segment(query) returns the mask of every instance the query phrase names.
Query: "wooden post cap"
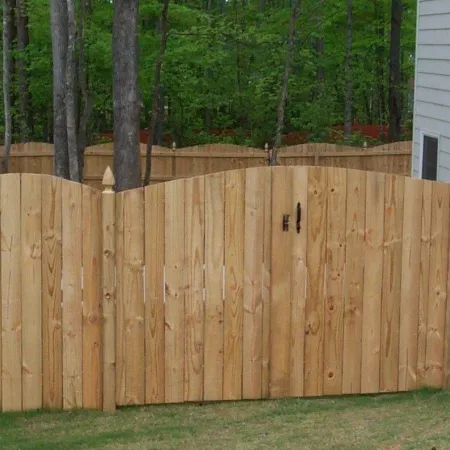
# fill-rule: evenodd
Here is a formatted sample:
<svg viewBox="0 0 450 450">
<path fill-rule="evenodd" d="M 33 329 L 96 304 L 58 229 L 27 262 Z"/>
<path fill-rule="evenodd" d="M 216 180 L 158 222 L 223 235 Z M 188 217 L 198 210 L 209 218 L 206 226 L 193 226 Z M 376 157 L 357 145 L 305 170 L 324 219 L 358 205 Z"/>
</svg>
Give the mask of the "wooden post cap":
<svg viewBox="0 0 450 450">
<path fill-rule="evenodd" d="M 115 179 L 112 171 L 110 167 L 108 166 L 105 171 L 102 181 L 102 183 L 104 187 L 104 192 L 113 192 L 113 187 L 115 183 Z"/>
</svg>

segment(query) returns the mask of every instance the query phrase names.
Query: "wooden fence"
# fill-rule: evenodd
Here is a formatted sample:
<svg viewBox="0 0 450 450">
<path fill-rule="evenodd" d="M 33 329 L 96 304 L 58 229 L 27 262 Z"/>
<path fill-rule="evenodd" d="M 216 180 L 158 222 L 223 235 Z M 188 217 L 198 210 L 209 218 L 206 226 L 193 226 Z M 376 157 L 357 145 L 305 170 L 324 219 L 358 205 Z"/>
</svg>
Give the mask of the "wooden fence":
<svg viewBox="0 0 450 450">
<path fill-rule="evenodd" d="M 89 187 L 48 176 L 9 174 L 0 176 L 1 284 L 1 406 L 3 411 L 42 408 L 102 407 L 102 362 L 101 294 L 102 276 L 101 269 L 102 249 L 101 192 Z"/>
<path fill-rule="evenodd" d="M 260 149 L 233 145 L 214 144 L 178 149 L 154 147 L 152 166 L 152 183 L 236 169 L 267 166 L 267 151 Z M 284 165 L 299 165 L 339 167 L 399 174 L 410 176 L 412 142 L 398 142 L 377 147 L 364 149 L 360 148 L 337 146 L 333 144 L 305 144 L 282 148 L 279 153 L 279 164 Z M 53 148 L 51 144 L 30 143 L 13 145 L 11 154 L 10 173 L 32 173 L 53 174 Z M 113 166 L 112 143 L 87 147 L 85 159 L 84 183 L 101 190 L 101 181 L 107 166 Z M 141 152 L 143 169 L 145 161 L 145 145 L 141 145 Z"/>
<path fill-rule="evenodd" d="M 333 395 L 405 391 L 423 386 L 450 387 L 450 273 L 449 256 L 450 185 L 389 174 L 323 167 L 280 167 L 245 169 L 168 182 L 115 194 L 110 172 L 105 173 L 105 192 L 46 176 L 12 174 L 0 176 L 1 269 L 1 405 L 3 410 L 88 407 L 112 410 L 118 405 Z"/>
</svg>

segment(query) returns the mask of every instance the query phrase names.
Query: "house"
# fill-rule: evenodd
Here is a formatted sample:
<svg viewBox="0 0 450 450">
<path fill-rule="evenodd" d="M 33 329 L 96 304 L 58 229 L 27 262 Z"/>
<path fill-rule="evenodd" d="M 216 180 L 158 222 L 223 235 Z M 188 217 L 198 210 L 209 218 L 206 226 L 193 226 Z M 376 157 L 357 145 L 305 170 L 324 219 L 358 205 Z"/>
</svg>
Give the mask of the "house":
<svg viewBox="0 0 450 450">
<path fill-rule="evenodd" d="M 418 0 L 416 42 L 416 55 L 413 140 L 412 177 L 450 182 L 450 0 Z"/>
</svg>

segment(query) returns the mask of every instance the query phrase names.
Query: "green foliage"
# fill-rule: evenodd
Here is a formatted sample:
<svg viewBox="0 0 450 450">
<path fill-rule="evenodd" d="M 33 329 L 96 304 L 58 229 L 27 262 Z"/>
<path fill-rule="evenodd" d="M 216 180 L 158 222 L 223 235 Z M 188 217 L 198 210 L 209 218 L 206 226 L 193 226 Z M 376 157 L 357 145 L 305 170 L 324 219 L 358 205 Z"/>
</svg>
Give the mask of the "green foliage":
<svg viewBox="0 0 450 450">
<path fill-rule="evenodd" d="M 212 2 L 210 13 L 206 9 L 207 1 L 192 0 L 184 3 L 171 3 L 169 9 L 169 38 L 162 74 L 162 83 L 168 108 L 164 131 L 170 135 L 166 142 L 176 141 L 178 146 L 214 141 L 244 143 L 261 146 L 273 139 L 286 50 L 290 10 L 289 2 L 266 1 L 263 12 L 259 2 L 226 2 L 219 0 Z M 309 140 L 321 141 L 331 139 L 331 125 L 344 123 L 344 80 L 346 5 L 342 0 L 305 0 L 297 22 L 296 41 L 285 115 L 285 131 L 310 131 Z M 385 123 L 387 118 L 388 67 L 390 15 L 390 0 L 354 0 L 353 61 L 352 67 L 354 116 L 359 123 L 372 124 Z M 104 131 L 112 131 L 112 30 L 113 6 L 110 0 L 92 0 L 92 11 L 86 25 L 86 46 L 89 85 L 93 95 L 93 112 L 90 125 L 91 138 Z M 29 0 L 30 45 L 24 57 L 29 63 L 30 86 L 36 127 L 34 140 L 48 139 L 51 125 L 52 91 L 50 19 L 48 2 Z M 140 86 L 143 105 L 141 127 L 146 129 L 152 104 L 154 67 L 160 40 L 158 29 L 161 4 L 156 0 L 142 0 L 140 6 Z M 410 122 L 412 111 L 408 103 L 408 82 L 414 71 L 416 0 L 406 0 L 402 33 L 404 122 Z M 324 55 L 316 54 L 315 38 L 323 38 Z M 322 66 L 326 77 L 321 85 L 317 82 L 317 70 Z M 215 130 L 233 130 L 220 136 Z M 18 123 L 15 119 L 13 132 L 18 133 Z"/>
</svg>

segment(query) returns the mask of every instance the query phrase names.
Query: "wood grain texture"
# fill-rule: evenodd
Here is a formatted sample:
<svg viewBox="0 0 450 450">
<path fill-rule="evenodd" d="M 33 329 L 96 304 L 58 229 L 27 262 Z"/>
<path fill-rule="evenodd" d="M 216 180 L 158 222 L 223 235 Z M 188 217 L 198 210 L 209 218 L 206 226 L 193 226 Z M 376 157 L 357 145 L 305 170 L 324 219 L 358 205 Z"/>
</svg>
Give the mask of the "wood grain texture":
<svg viewBox="0 0 450 450">
<path fill-rule="evenodd" d="M 420 259 L 420 280 L 418 324 L 417 349 L 417 386 L 423 386 L 427 383 L 425 381 L 426 363 L 426 353 L 427 333 L 428 313 L 429 284 L 430 276 L 429 274 L 430 264 L 431 230 L 432 208 L 432 190 L 433 182 L 422 180 L 423 192 L 423 198 L 421 206 L 421 236 Z"/>
<path fill-rule="evenodd" d="M 269 398 L 270 372 L 270 313 L 271 309 L 272 269 L 271 247 L 272 241 L 272 169 L 270 168 L 260 169 L 264 174 L 264 227 L 263 260 L 263 280 L 262 305 L 263 303 L 262 314 L 263 316 L 262 333 L 262 398 Z"/>
<path fill-rule="evenodd" d="M 347 186 L 347 173 L 346 169 L 328 168 L 327 173 L 328 184 L 327 189 L 327 223 L 326 227 L 327 239 L 326 262 L 327 266 L 326 275 L 326 296 L 324 332 L 324 395 L 337 395 L 342 393 L 343 353 L 344 329 L 344 280 L 346 249 L 346 208 Z"/>
<path fill-rule="evenodd" d="M 185 333 L 184 326 L 185 307 L 184 309 L 186 280 L 185 276 L 185 227 L 184 218 L 185 180 L 165 183 L 165 308 L 165 403 L 178 402 L 184 401 L 184 368 L 185 350 L 184 337 Z"/>
<path fill-rule="evenodd" d="M 165 326 L 164 283 L 165 235 L 165 198 L 164 183 L 153 186 L 145 187 L 145 254 L 146 280 L 145 327 L 145 357 L 146 387 L 145 391 L 146 403 L 163 403 L 165 398 Z"/>
<path fill-rule="evenodd" d="M 1 207 L 1 254 L 2 324 L 2 411 L 22 411 L 22 305 L 21 278 L 22 272 L 21 264 L 22 260 L 21 256 L 21 182 L 19 174 L 7 174 L 0 177 Z"/>
<path fill-rule="evenodd" d="M 317 167 L 308 169 L 308 239 L 307 262 L 308 280 L 306 306 L 305 351 L 305 377 L 304 392 L 305 396 L 317 396 L 323 394 L 324 348 L 324 321 L 325 291 L 324 287 L 327 237 L 326 225 L 327 215 L 327 169 Z"/>
<path fill-rule="evenodd" d="M 237 400 L 242 398 L 243 342 L 243 303 L 244 269 L 244 237 L 245 170 L 226 172 L 225 177 L 225 288 L 224 315 L 224 371 L 223 400 Z"/>
<path fill-rule="evenodd" d="M 221 400 L 223 395 L 223 318 L 223 277 L 224 255 L 224 174 L 220 173 L 205 177 L 205 334 L 208 338 L 205 341 L 204 366 L 204 400 Z"/>
<path fill-rule="evenodd" d="M 44 177 L 42 181 L 42 264 L 43 287 L 42 298 L 43 321 L 42 325 L 43 333 L 43 407 L 51 409 L 61 409 L 63 405 L 62 373 L 63 367 L 62 326 L 62 309 L 61 305 L 62 297 L 61 287 L 62 263 L 62 182 L 60 178 Z"/>
<path fill-rule="evenodd" d="M 82 311 L 82 286 L 81 282 L 82 272 L 82 243 L 83 239 L 82 228 L 82 185 L 73 182 L 63 181 L 62 186 L 62 238 L 63 305 L 62 325 L 63 331 L 63 409 L 82 408 L 82 356 L 83 350 Z"/>
<path fill-rule="evenodd" d="M 116 275 L 115 216 L 115 193 L 111 190 L 102 192 L 102 248 L 103 252 L 102 273 L 102 287 L 103 291 L 102 304 L 102 308 L 103 324 L 102 328 L 103 368 L 103 394 L 102 407 L 104 411 L 111 412 L 116 409 L 116 376 L 115 372 L 116 362 L 116 351 L 115 347 L 116 335 Z"/>
<path fill-rule="evenodd" d="M 292 277 L 291 280 L 291 331 L 290 344 L 291 348 L 290 361 L 290 382 L 289 395 L 296 397 L 304 396 L 304 382 L 305 318 L 307 283 L 307 272 L 308 206 L 308 168 L 292 168 L 292 204 L 291 209 L 295 214 L 292 219 L 292 227 L 297 227 L 297 204 L 300 203 L 301 212 L 300 223 L 300 232 L 293 228 L 291 232 L 292 237 L 291 264 Z"/>
<path fill-rule="evenodd" d="M 115 241 L 116 253 L 116 339 L 115 343 L 116 347 L 115 351 L 116 355 L 116 368 L 115 372 L 116 378 L 116 405 L 126 405 L 126 369 L 125 354 L 126 350 L 125 333 L 126 330 L 124 325 L 126 312 L 125 307 L 123 284 L 124 270 L 124 193 L 117 193 L 115 197 L 116 231 Z"/>
<path fill-rule="evenodd" d="M 381 334 L 380 367 L 380 392 L 395 392 L 398 388 L 399 362 L 399 343 L 400 309 L 402 274 L 402 261 L 404 189 L 405 178 L 394 175 L 387 175 L 385 182 L 385 201 L 383 273 L 382 302 L 381 311 Z"/>
<path fill-rule="evenodd" d="M 124 350 L 123 359 L 125 366 L 125 404 L 145 404 L 145 382 L 144 353 L 145 346 L 144 337 L 144 301 L 143 278 L 144 250 L 144 205 L 143 188 L 123 192 L 123 267 L 121 285 L 123 292 L 117 303 L 121 303 L 123 335 L 123 346 Z"/>
<path fill-rule="evenodd" d="M 83 185 L 82 192 L 82 210 L 83 224 L 82 228 L 83 238 L 82 253 L 83 269 L 83 303 L 82 307 L 83 321 L 83 332 L 82 385 L 83 389 L 82 393 L 83 407 L 88 408 L 101 409 L 103 396 L 102 361 L 103 348 L 102 329 L 102 217 L 101 201 L 102 197 L 101 192 L 87 186 Z"/>
<path fill-rule="evenodd" d="M 283 215 L 290 215 L 290 227 L 295 227 L 292 208 L 292 168 L 275 167 L 272 173 L 272 248 L 271 252 L 272 260 L 271 264 L 272 270 L 272 292 L 270 310 L 270 398 L 285 397 L 289 395 L 290 387 L 290 370 L 291 358 L 290 354 L 291 322 L 291 289 L 292 251 L 292 233 L 288 231 L 283 231 Z"/>
<path fill-rule="evenodd" d="M 404 188 L 403 234 L 402 257 L 402 269 L 400 303 L 399 345 L 398 390 L 404 391 L 416 388 L 418 379 L 418 337 L 420 284 L 421 276 L 420 271 L 421 249 L 421 226 L 417 222 L 417 218 L 421 216 L 423 195 L 423 181 L 406 178 Z"/>
<path fill-rule="evenodd" d="M 185 180 L 185 235 L 186 269 L 185 316 L 185 385 L 184 400 L 189 401 L 198 401 L 203 399 L 203 368 L 204 346 L 204 305 L 203 300 L 204 278 L 203 268 L 205 259 L 204 245 L 205 233 L 205 201 L 204 178 L 199 177 Z"/>
<path fill-rule="evenodd" d="M 449 251 L 449 185 L 442 183 L 434 183 L 432 190 L 431 236 L 429 282 L 428 313 L 425 376 L 426 385 L 436 387 L 443 387 L 444 379 L 443 359 L 445 343 L 444 339 L 446 315 L 446 297 Z"/>
<path fill-rule="evenodd" d="M 344 293 L 344 334 L 343 357 L 345 363 L 343 367 L 342 394 L 355 394 L 360 392 L 361 388 L 362 328 L 364 274 L 364 246 L 365 224 L 366 192 L 366 175 L 363 171 L 348 170 L 347 175 L 346 224 L 346 247 Z"/>
<path fill-rule="evenodd" d="M 27 275 L 21 278 L 22 302 L 22 373 L 23 395 L 22 404 L 23 410 L 42 409 L 42 392 L 43 387 L 42 374 L 42 255 L 42 212 L 41 177 L 27 174 L 21 176 L 21 207 L 22 273 Z"/>
<path fill-rule="evenodd" d="M 450 389 L 450 261 L 448 264 L 447 285 L 446 308 L 445 332 L 444 355 L 444 372 L 443 389 Z"/>
<path fill-rule="evenodd" d="M 245 215 L 244 286 L 244 292 L 243 305 L 244 309 L 243 322 L 243 399 L 256 399 L 261 398 L 262 394 L 263 310 L 263 279 L 264 235 L 264 207 L 265 173 L 259 169 L 250 169 L 246 171 L 245 190 Z"/>
<path fill-rule="evenodd" d="M 361 393 L 374 393 L 379 391 L 380 383 L 380 357 L 381 309 L 383 270 L 384 201 L 385 181 L 385 174 L 366 172 L 366 213 L 365 236 L 365 272 L 363 294 L 362 354 L 361 387 Z"/>
<path fill-rule="evenodd" d="M 366 176 L 364 171 L 348 170 L 347 175 L 347 202 L 345 271 L 344 293 L 345 297 L 344 318 L 344 344 L 343 357 L 345 362 L 342 375 L 342 394 L 355 394 L 361 392 L 362 321 L 363 307 L 364 265 L 364 241 L 366 217 Z"/>
</svg>

